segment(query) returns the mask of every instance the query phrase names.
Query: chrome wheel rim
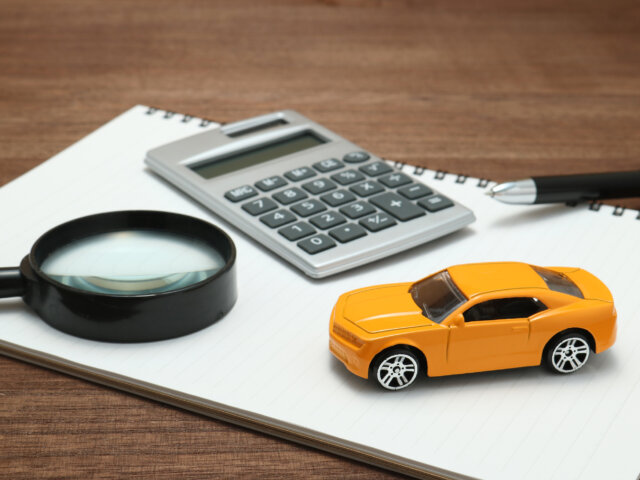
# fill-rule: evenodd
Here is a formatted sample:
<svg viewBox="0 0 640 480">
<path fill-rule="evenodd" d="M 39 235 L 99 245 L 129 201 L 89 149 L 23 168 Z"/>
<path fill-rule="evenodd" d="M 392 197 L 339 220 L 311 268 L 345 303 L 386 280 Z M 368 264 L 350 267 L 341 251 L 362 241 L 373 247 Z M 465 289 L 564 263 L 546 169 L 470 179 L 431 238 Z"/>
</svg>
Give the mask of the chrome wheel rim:
<svg viewBox="0 0 640 480">
<path fill-rule="evenodd" d="M 569 337 L 560 342 L 554 349 L 552 353 L 552 362 L 553 366 L 558 372 L 565 373 L 571 373 L 581 368 L 588 360 L 590 351 L 588 343 L 581 337 Z"/>
<path fill-rule="evenodd" d="M 389 356 L 381 363 L 377 370 L 377 377 L 378 381 L 385 389 L 394 390 L 399 390 L 407 387 L 415 381 L 418 371 L 418 366 L 417 362 L 412 356 L 401 353 L 397 353 Z"/>
</svg>

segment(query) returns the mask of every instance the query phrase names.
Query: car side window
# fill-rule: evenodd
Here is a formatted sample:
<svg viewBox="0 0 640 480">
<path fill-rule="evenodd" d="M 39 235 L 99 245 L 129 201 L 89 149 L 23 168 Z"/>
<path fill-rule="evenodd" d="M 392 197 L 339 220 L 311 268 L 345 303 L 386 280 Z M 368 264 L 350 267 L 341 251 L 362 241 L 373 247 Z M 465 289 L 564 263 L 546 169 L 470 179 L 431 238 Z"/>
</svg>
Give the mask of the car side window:
<svg viewBox="0 0 640 480">
<path fill-rule="evenodd" d="M 512 298 L 508 298 L 491 300 L 477 304 L 465 311 L 463 315 L 466 322 L 489 320 L 517 318 L 527 318 L 547 308 L 541 301 L 535 298 L 527 297 L 516 297 Z"/>
</svg>

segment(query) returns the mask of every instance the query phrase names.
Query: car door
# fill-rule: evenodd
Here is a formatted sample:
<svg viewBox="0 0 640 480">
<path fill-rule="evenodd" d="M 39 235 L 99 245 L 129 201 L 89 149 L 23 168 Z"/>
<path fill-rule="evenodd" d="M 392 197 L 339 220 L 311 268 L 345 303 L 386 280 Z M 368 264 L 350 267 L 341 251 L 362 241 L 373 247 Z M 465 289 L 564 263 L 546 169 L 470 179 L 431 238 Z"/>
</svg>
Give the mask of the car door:
<svg viewBox="0 0 640 480">
<path fill-rule="evenodd" d="M 546 309 L 545 305 L 536 298 L 528 297 L 510 297 L 493 299 L 477 303 L 461 312 L 464 320 L 450 326 L 450 333 L 447 360 L 451 373 L 462 373 L 518 367 L 527 365 L 526 351 L 529 340 L 530 326 L 529 318 L 539 312 Z"/>
</svg>

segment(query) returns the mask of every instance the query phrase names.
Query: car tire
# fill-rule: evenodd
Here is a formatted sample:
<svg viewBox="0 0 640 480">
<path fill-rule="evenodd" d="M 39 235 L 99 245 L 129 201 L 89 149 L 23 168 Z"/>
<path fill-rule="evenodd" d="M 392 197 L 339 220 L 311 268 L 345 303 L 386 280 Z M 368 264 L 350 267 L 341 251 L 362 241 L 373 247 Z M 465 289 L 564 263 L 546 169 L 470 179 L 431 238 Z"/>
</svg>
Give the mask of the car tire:
<svg viewBox="0 0 640 480">
<path fill-rule="evenodd" d="M 552 340 L 548 345 L 545 352 L 545 366 L 554 373 L 563 374 L 573 373 L 583 367 L 587 362 L 591 351 L 587 337 L 584 334 L 576 332 L 569 332 L 558 337 Z"/>
<path fill-rule="evenodd" d="M 379 386 L 386 390 L 392 390 L 392 391 L 404 389 L 413 384 L 420 373 L 420 361 L 417 355 L 413 353 L 409 348 L 397 347 L 385 351 L 377 357 L 373 367 L 373 375 Z"/>
</svg>

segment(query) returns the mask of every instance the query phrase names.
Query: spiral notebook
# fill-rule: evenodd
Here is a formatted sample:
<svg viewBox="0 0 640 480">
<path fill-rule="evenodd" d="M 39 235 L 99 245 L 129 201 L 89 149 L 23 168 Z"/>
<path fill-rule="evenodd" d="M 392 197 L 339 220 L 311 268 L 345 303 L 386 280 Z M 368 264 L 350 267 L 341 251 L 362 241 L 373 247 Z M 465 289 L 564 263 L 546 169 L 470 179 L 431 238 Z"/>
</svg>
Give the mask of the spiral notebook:
<svg viewBox="0 0 640 480">
<path fill-rule="evenodd" d="M 604 205 L 518 207 L 499 204 L 483 194 L 487 181 L 406 166 L 402 169 L 475 210 L 477 223 L 447 237 L 358 269 L 321 281 L 309 279 L 152 174 L 142 163 L 147 149 L 218 125 L 193 117 L 137 106 L 16 180 L 0 189 L 0 266 L 16 266 L 39 235 L 59 223 L 88 214 L 123 209 L 150 209 L 172 211 L 199 217 L 223 227 L 232 237 L 238 249 L 239 301 L 229 315 L 212 326 L 197 333 L 169 341 L 130 345 L 108 344 L 75 338 L 50 328 L 17 299 L 0 300 L 0 349 L 4 354 L 309 445 L 421 478 L 539 479 L 636 479 L 640 471 L 636 439 L 640 426 L 640 290 L 638 245 L 640 241 L 640 213 Z M 349 373 L 328 351 L 328 321 L 333 304 L 341 293 L 361 286 L 414 280 L 452 264 L 499 260 L 525 261 L 533 264 L 581 266 L 599 276 L 614 293 L 619 319 L 618 341 L 612 349 L 594 357 L 574 375 L 554 376 L 537 367 L 421 380 L 410 389 L 388 393 Z"/>
</svg>

